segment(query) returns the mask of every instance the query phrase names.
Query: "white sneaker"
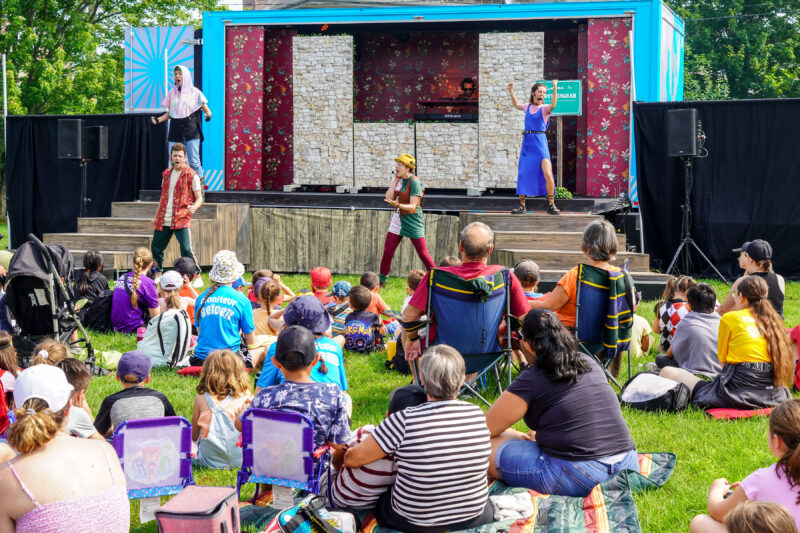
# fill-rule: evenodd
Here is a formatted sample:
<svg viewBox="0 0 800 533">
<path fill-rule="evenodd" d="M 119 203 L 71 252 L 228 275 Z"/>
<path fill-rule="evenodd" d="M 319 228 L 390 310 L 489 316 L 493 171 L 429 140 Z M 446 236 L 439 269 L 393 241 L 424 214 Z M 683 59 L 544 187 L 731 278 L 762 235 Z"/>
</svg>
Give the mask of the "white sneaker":
<svg viewBox="0 0 800 533">
<path fill-rule="evenodd" d="M 201 276 L 197 276 L 192 283 L 193 287 L 196 288 L 201 288 L 205 285 Z"/>
</svg>

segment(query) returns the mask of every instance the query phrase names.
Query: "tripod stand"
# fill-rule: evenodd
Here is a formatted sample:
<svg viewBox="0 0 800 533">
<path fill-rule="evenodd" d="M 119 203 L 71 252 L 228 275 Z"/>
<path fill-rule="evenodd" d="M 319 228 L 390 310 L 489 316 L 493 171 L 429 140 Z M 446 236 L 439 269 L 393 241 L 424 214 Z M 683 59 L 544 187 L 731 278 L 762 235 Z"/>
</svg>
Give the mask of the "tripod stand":
<svg viewBox="0 0 800 533">
<path fill-rule="evenodd" d="M 681 241 L 666 272 L 667 274 L 671 274 L 676 266 L 679 257 L 681 257 L 683 266 L 683 272 L 688 274 L 690 272 L 691 260 L 691 248 L 693 248 L 714 272 L 726 283 L 728 283 L 726 279 L 702 251 L 692 238 L 690 233 L 691 223 L 691 209 L 690 200 L 693 172 L 693 164 L 691 156 L 680 157 L 684 163 L 685 198 L 682 206 L 683 214 L 681 236 Z"/>
</svg>

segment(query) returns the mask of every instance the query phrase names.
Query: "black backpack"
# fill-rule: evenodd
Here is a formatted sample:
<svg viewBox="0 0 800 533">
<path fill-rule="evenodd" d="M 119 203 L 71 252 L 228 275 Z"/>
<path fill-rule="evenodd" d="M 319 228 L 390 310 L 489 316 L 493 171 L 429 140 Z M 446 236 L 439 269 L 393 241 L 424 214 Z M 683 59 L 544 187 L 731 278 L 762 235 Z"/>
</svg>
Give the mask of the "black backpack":
<svg viewBox="0 0 800 533">
<path fill-rule="evenodd" d="M 99 332 L 106 332 L 111 330 L 111 322 L 110 317 L 112 305 L 113 294 L 113 290 L 107 289 L 95 297 L 94 301 L 87 307 L 82 310 L 83 316 L 79 318 L 84 326 Z"/>
<path fill-rule="evenodd" d="M 397 338 L 397 347 L 396 352 L 392 359 L 384 362 L 387 369 L 397 371 L 402 374 L 407 375 L 411 374 L 410 362 L 405 359 L 404 347 L 401 338 Z"/>
</svg>

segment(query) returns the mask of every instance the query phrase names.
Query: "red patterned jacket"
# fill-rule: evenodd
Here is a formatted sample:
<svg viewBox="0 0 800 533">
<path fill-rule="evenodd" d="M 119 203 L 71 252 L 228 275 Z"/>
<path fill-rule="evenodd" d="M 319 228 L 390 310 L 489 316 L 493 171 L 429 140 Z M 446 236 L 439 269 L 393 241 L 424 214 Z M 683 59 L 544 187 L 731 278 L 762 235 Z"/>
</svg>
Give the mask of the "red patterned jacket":
<svg viewBox="0 0 800 533">
<path fill-rule="evenodd" d="M 172 219 L 170 229 L 180 229 L 190 227 L 191 215 L 187 208 L 195 202 L 194 192 L 191 189 L 192 181 L 195 171 L 186 165 L 180 175 L 176 182 L 173 194 Z M 154 220 L 154 228 L 160 230 L 164 225 L 164 219 L 169 192 L 170 178 L 173 167 L 169 167 L 162 174 L 162 191 L 159 205 L 156 216 Z"/>
</svg>

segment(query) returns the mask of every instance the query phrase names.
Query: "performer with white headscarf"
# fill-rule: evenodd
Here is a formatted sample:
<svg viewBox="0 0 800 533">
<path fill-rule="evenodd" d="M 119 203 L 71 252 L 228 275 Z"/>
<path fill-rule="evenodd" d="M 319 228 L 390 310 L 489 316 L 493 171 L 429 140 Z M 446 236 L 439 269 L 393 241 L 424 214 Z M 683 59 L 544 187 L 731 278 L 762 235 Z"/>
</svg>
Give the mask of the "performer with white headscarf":
<svg viewBox="0 0 800 533">
<path fill-rule="evenodd" d="M 168 137 L 169 147 L 169 152 L 172 153 L 172 146 L 176 143 L 183 143 L 186 147 L 186 155 L 189 165 L 202 179 L 203 171 L 200 156 L 200 143 L 203 139 L 197 111 L 202 108 L 207 122 L 211 119 L 211 112 L 207 104 L 207 100 L 201 91 L 193 85 L 191 75 L 187 67 L 179 65 L 174 68 L 174 86 L 166 95 L 161 104 L 168 110 L 160 117 L 151 117 L 152 124 L 158 124 L 171 119 Z"/>
</svg>

